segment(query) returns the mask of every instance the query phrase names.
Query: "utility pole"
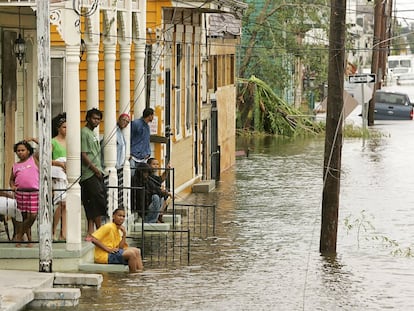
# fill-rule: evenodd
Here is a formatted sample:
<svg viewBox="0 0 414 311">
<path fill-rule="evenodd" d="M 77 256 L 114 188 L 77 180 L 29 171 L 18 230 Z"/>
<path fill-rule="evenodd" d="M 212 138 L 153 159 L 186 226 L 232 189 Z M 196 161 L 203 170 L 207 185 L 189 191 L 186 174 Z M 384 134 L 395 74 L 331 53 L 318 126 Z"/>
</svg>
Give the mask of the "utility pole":
<svg viewBox="0 0 414 311">
<path fill-rule="evenodd" d="M 37 35 L 38 57 L 38 103 L 39 125 L 39 169 L 40 173 L 39 182 L 39 212 L 38 216 L 39 246 L 39 272 L 52 272 L 52 227 L 51 223 L 52 215 L 51 166 L 51 99 L 50 76 L 50 35 L 49 12 L 49 0 L 37 0 Z"/>
<path fill-rule="evenodd" d="M 345 21 L 346 11 L 346 0 L 331 0 L 329 47 L 328 91 L 327 104 L 326 129 L 324 159 L 322 211 L 322 216 L 320 242 L 320 253 L 336 253 L 339 202 L 342 144 L 343 110 L 344 101 L 343 103 L 345 60 L 345 35 L 346 25 Z"/>
<path fill-rule="evenodd" d="M 301 55 L 296 55 L 295 64 L 295 70 L 296 76 L 295 87 L 294 106 L 295 108 L 300 109 L 302 103 L 303 95 L 303 65 Z M 303 42 L 304 34 L 302 29 L 299 29 L 297 34 L 296 35 L 296 42 L 299 48 L 303 46 Z"/>
<path fill-rule="evenodd" d="M 390 54 L 390 49 L 392 34 L 392 29 L 393 23 L 392 16 L 393 4 L 393 0 L 386 0 L 388 1 L 385 8 L 384 24 L 384 31 L 383 35 L 384 41 L 383 62 L 383 72 L 386 80 L 388 77 L 387 71 L 388 67 L 388 63 L 387 63 L 389 52 Z"/>
<path fill-rule="evenodd" d="M 384 41 L 384 37 L 382 33 L 384 31 L 383 26 L 384 7 L 383 0 L 375 0 L 374 17 L 374 27 L 373 48 L 372 52 L 371 73 L 376 74 L 377 80 L 374 85 L 373 92 L 373 96 L 369 102 L 368 117 L 368 125 L 370 126 L 374 125 L 374 97 L 376 90 L 381 89 L 381 83 L 383 79 L 383 73 L 380 69 L 382 65 L 381 56 L 381 50 L 385 45 Z"/>
<path fill-rule="evenodd" d="M 380 76 L 376 76 L 380 78 L 376 81 L 379 83 L 377 89 L 381 89 L 386 78 L 386 62 L 388 50 L 387 29 L 387 25 L 388 21 L 387 14 L 388 6 L 387 1 L 389 0 L 384 0 L 382 4 L 382 9 L 380 21 L 381 23 L 380 37 L 379 52 L 379 67 L 378 72 Z"/>
</svg>

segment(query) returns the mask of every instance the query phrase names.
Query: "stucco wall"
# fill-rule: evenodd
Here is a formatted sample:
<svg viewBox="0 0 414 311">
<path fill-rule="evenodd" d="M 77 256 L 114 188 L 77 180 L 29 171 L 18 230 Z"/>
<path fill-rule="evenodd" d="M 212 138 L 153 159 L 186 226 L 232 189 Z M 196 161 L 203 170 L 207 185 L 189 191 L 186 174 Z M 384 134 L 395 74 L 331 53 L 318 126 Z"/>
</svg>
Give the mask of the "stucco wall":
<svg viewBox="0 0 414 311">
<path fill-rule="evenodd" d="M 171 157 L 171 166 L 173 166 L 175 170 L 175 187 L 180 187 L 183 183 L 187 182 L 193 178 L 194 163 L 193 158 L 193 136 L 189 136 L 182 139 L 173 144 L 172 148 Z"/>
</svg>

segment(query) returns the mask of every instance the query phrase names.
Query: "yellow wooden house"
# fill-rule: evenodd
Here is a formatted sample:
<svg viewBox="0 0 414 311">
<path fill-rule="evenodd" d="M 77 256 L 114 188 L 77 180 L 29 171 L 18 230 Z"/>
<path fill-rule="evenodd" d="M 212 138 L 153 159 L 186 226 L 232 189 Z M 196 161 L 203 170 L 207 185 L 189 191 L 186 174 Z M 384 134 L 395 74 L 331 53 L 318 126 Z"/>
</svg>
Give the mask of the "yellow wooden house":
<svg viewBox="0 0 414 311">
<path fill-rule="evenodd" d="M 109 185 L 116 185 L 116 121 L 119 114 L 128 112 L 134 118 L 139 118 L 145 107 L 153 107 L 156 112 L 156 118 L 151 126 L 153 154 L 164 167 L 169 161 L 175 170 L 173 185 L 176 193 L 186 193 L 201 180 L 218 180 L 221 172 L 232 166 L 235 161 L 236 48 L 240 42 L 241 28 L 241 17 L 247 5 L 235 0 L 189 1 L 124 0 L 113 1 L 103 0 L 65 1 L 51 0 L 50 5 L 50 61 L 51 117 L 63 111 L 67 112 L 67 172 L 70 188 L 67 192 L 68 228 L 66 246 L 68 250 L 80 249 L 82 240 L 80 188 L 78 182 L 80 174 L 80 130 L 84 123 L 86 111 L 97 106 L 105 115 L 98 131 L 105 142 L 105 166 L 109 176 Z M 38 134 L 38 45 L 36 27 L 36 0 L 1 0 L 0 4 L 1 54 L 1 99 L 0 129 L 3 138 L 0 142 L 0 163 L 5 163 L 0 169 L 0 184 L 7 189 L 11 165 L 15 160 L 12 146 L 16 141 Z M 14 52 L 19 38 L 23 39 L 25 45 L 20 56 Z M 125 163 L 124 180 L 129 181 L 129 163 Z M 129 141 L 129 127 L 123 133 Z"/>
</svg>

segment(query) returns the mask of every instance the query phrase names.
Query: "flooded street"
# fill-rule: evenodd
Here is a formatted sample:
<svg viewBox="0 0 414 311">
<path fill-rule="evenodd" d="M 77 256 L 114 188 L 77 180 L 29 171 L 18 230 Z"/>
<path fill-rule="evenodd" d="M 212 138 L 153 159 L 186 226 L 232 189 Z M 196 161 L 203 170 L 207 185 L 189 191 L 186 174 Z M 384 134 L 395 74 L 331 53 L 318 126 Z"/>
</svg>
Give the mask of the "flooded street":
<svg viewBox="0 0 414 311">
<path fill-rule="evenodd" d="M 249 157 L 238 157 L 236 166 L 222 175 L 215 192 L 207 194 L 193 194 L 186 200 L 195 203 L 217 203 L 217 235 L 207 240 L 196 241 L 192 248 L 190 265 L 173 270 L 147 270 L 142 274 L 104 274 L 104 284 L 98 292 L 87 288 L 82 291 L 81 303 L 75 310 L 178 310 L 352 310 L 409 310 L 414 308 L 414 259 L 411 252 L 414 223 L 414 121 L 376 122 L 375 129 L 384 133 L 384 137 L 366 140 L 363 144 L 362 139 L 346 139 L 343 144 L 342 169 L 337 256 L 333 258 L 322 257 L 318 252 L 319 246 L 324 139 L 285 141 L 268 138 L 239 142 L 239 149 L 249 146 L 251 150 Z"/>
</svg>

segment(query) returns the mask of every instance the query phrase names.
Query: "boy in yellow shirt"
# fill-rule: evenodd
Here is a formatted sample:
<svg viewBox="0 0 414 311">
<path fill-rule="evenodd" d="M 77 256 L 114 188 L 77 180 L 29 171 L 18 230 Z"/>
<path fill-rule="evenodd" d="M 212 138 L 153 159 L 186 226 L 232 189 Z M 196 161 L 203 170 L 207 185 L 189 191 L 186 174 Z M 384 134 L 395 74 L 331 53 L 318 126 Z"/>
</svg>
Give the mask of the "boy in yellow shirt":
<svg viewBox="0 0 414 311">
<path fill-rule="evenodd" d="M 118 208 L 113 213 L 113 222 L 105 224 L 95 231 L 90 237 L 91 242 L 95 245 L 94 258 L 95 263 L 106 264 L 121 264 L 128 265 L 130 273 L 141 271 L 143 270 L 143 266 L 140 249 L 133 247 L 128 247 L 126 240 L 126 230 L 123 225 L 125 218 L 125 210 Z"/>
</svg>

